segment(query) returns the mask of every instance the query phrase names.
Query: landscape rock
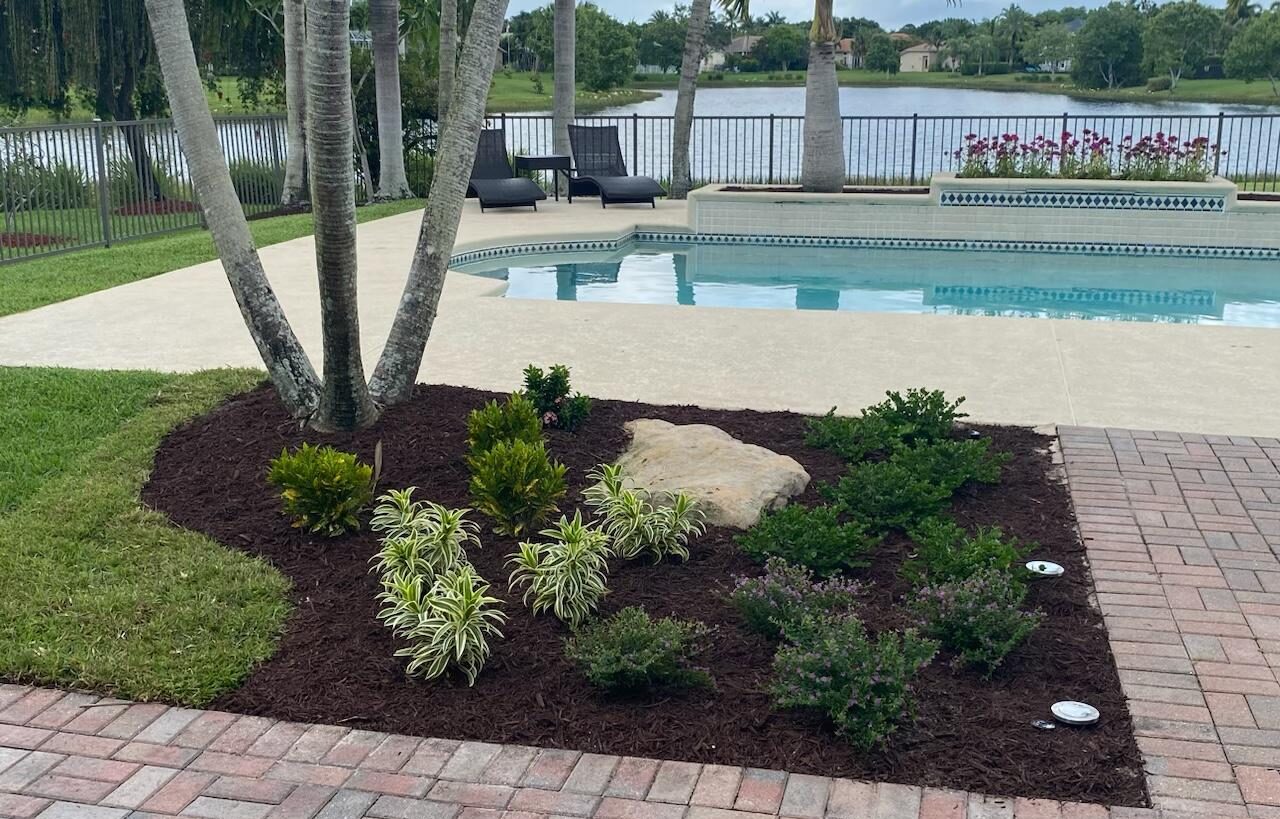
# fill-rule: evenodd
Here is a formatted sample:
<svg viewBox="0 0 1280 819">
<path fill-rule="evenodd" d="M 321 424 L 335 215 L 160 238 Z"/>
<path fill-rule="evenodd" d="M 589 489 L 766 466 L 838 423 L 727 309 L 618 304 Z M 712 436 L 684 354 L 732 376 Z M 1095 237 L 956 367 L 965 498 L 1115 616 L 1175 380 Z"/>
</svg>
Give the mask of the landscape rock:
<svg viewBox="0 0 1280 819">
<path fill-rule="evenodd" d="M 708 525 L 745 529 L 755 524 L 763 511 L 781 508 L 793 497 L 803 492 L 811 477 L 796 460 L 759 446 L 742 442 L 717 427 L 706 425 L 675 425 L 662 420 L 640 419 L 625 424 L 632 437 L 631 444 L 618 461 L 629 483 L 654 493 L 683 491 L 693 498 L 705 515 Z"/>
</svg>

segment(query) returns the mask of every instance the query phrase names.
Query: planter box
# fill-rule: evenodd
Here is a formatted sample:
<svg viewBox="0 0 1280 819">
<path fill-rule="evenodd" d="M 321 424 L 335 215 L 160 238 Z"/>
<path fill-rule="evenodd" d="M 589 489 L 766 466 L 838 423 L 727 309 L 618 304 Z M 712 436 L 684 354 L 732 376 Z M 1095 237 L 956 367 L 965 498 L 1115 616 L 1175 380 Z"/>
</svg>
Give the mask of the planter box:
<svg viewBox="0 0 1280 819">
<path fill-rule="evenodd" d="M 1237 187 L 1232 181 L 1218 177 L 1205 182 L 1152 182 L 1121 180 L 959 178 L 953 174 L 938 174 L 932 178 L 931 195 L 935 202 L 943 207 L 988 207 L 1009 208 L 1164 211 L 1211 213 L 1225 213 L 1236 203 Z"/>
</svg>

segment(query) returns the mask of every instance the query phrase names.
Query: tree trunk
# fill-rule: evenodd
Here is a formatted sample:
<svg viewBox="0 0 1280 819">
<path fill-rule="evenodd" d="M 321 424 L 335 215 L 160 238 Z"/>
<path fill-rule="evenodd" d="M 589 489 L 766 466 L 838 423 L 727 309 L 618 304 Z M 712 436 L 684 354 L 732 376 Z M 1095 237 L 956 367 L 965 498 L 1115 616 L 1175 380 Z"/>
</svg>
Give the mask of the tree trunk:
<svg viewBox="0 0 1280 819">
<path fill-rule="evenodd" d="M 437 121 L 440 128 L 444 127 L 452 100 L 457 60 L 458 0 L 441 0 L 439 30 L 439 57 L 437 107 L 438 112 Z"/>
<path fill-rule="evenodd" d="M 554 52 L 553 105 L 553 145 L 555 153 L 565 155 L 572 154 L 567 127 L 573 122 L 575 115 L 576 74 L 576 39 L 575 0 L 554 0 L 553 48 Z M 560 174 L 555 174 L 555 185 L 561 186 Z"/>
<path fill-rule="evenodd" d="M 437 162 L 409 276 L 388 340 L 371 380 L 373 399 L 383 407 L 406 399 L 411 395 L 434 319 L 457 232 L 468 181 L 484 117 L 485 106 L 494 68 L 494 59 L 508 0 L 476 0 L 463 46 L 450 120 L 438 146 Z"/>
<path fill-rule="evenodd" d="M 692 183 L 690 169 L 690 144 L 696 91 L 706 29 L 710 12 L 710 0 L 693 0 L 690 11 L 679 80 L 673 128 L 673 149 L 671 169 L 670 198 L 679 200 L 685 199 Z"/>
<path fill-rule="evenodd" d="M 195 60 L 183 0 L 146 0 L 146 7 L 173 116 L 193 184 L 198 193 L 206 221 L 244 320 L 283 403 L 294 416 L 309 419 L 319 404 L 320 385 L 314 369 L 293 332 L 263 270 L 226 165 Z"/>
<path fill-rule="evenodd" d="M 355 178 L 351 152 L 354 138 L 350 86 L 349 0 L 307 0 L 307 117 L 313 152 L 310 169 L 323 344 L 323 388 L 313 426 L 323 430 L 349 430 L 364 427 L 378 416 L 369 395 L 361 357 L 357 294 L 356 222 L 354 195 Z"/>
<path fill-rule="evenodd" d="M 841 192 L 845 179 L 842 124 L 840 113 L 839 91 L 834 58 L 836 33 L 832 12 L 832 0 L 817 0 L 811 34 L 810 55 L 806 81 L 806 100 L 803 130 L 803 151 L 801 181 L 803 189 L 810 192 Z"/>
<path fill-rule="evenodd" d="M 351 102 L 353 121 L 353 137 L 355 154 L 360 164 L 362 178 L 361 182 L 364 193 L 364 200 L 366 204 L 374 201 L 375 195 L 371 170 L 366 147 L 360 133 L 358 118 L 356 114 L 355 92 L 353 88 L 351 95 Z"/>
<path fill-rule="evenodd" d="M 305 170 L 306 146 L 306 90 L 304 64 L 306 57 L 305 14 L 304 0 L 284 0 L 284 21 L 283 34 L 285 53 L 286 152 L 281 204 L 285 206 L 298 205 L 306 200 Z"/>
<path fill-rule="evenodd" d="M 407 198 L 412 195 L 407 180 L 404 158 L 399 69 L 399 0 L 369 0 L 369 12 L 373 53 L 380 167 L 377 191 L 378 198 L 385 200 Z"/>
</svg>

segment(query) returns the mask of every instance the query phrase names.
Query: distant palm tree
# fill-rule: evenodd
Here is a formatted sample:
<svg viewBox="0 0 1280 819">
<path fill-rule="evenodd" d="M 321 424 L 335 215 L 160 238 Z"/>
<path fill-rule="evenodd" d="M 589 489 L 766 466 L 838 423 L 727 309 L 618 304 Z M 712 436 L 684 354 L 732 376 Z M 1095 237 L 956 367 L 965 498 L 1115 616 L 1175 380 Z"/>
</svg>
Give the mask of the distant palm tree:
<svg viewBox="0 0 1280 819">
<path fill-rule="evenodd" d="M 765 27 L 770 27 L 785 24 L 786 20 L 785 16 L 776 10 L 774 11 L 770 11 L 761 21 Z"/>
<path fill-rule="evenodd" d="M 1033 18 L 1029 14 L 1014 3 L 1005 9 L 1001 14 L 998 20 L 999 31 L 1002 39 L 1007 43 L 1008 51 L 1008 66 L 1013 66 L 1019 43 L 1025 38 L 1032 28 Z"/>
<path fill-rule="evenodd" d="M 1261 13 L 1263 9 L 1260 5 L 1243 0 L 1227 0 L 1225 17 L 1228 23 L 1233 24 L 1242 22 Z M 1272 7 L 1280 6 L 1279 2 Z"/>
</svg>

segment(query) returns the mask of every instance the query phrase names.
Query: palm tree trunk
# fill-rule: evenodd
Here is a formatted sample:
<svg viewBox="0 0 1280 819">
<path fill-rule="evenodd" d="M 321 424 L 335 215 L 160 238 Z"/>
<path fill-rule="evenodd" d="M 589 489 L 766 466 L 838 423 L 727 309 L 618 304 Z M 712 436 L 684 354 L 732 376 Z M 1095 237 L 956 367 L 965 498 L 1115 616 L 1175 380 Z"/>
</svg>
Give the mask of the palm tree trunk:
<svg viewBox="0 0 1280 819">
<path fill-rule="evenodd" d="M 458 0 L 441 0 L 440 19 L 438 31 L 439 37 L 439 50 L 437 120 L 440 127 L 444 127 L 452 99 L 457 59 Z"/>
<path fill-rule="evenodd" d="M 305 9 L 304 0 L 284 0 L 284 26 L 283 33 L 285 53 L 286 153 L 281 205 L 294 206 L 306 200 L 305 180 L 306 133 L 305 129 L 306 99 L 304 64 L 306 58 L 305 19 Z"/>
<path fill-rule="evenodd" d="M 384 407 L 406 399 L 411 395 L 434 319 L 457 232 L 468 181 L 484 116 L 485 106 L 494 68 L 494 59 L 508 0 L 476 0 L 464 41 L 450 119 L 438 145 L 437 163 L 406 286 L 386 345 L 370 382 L 374 400 Z"/>
<path fill-rule="evenodd" d="M 556 154 L 571 155 L 568 128 L 575 118 L 576 73 L 576 39 L 575 0 L 554 0 L 553 47 L 554 55 L 553 68 L 554 72 L 553 89 L 553 146 Z M 556 177 L 557 186 L 561 185 L 559 173 Z"/>
<path fill-rule="evenodd" d="M 670 199 L 685 199 L 692 183 L 690 169 L 690 146 L 694 107 L 699 70 L 708 19 L 710 14 L 710 0 L 693 0 L 690 10 L 677 96 L 673 129 L 672 173 L 670 187 Z"/>
<path fill-rule="evenodd" d="M 361 356 L 357 292 L 356 220 L 354 195 L 355 178 L 351 152 L 354 138 L 350 86 L 349 0 L 307 0 L 307 115 L 313 150 L 310 170 L 323 342 L 323 388 L 313 426 L 323 430 L 348 430 L 360 428 L 375 420 L 378 413 L 369 396 Z"/>
<path fill-rule="evenodd" d="M 399 0 L 369 0 L 369 10 L 375 78 L 375 88 L 378 129 L 378 147 L 380 166 L 378 185 L 378 199 L 400 199 L 412 196 L 407 180 L 404 158 L 399 69 Z"/>
<path fill-rule="evenodd" d="M 314 369 L 289 324 L 265 274 L 235 192 L 219 141 L 195 59 L 186 13 L 181 0 L 146 0 L 146 8 L 170 105 L 184 155 L 210 231 L 230 285 L 250 333 L 283 403 L 295 417 L 310 418 L 319 404 L 320 385 Z"/>
<path fill-rule="evenodd" d="M 837 36 L 832 13 L 832 0 L 816 0 L 814 20 L 810 35 L 810 52 L 806 83 L 806 100 L 803 130 L 803 152 L 801 178 L 803 190 L 811 192 L 840 192 L 843 188 L 845 176 L 842 123 L 840 111 L 838 83 L 835 66 L 835 41 Z"/>
</svg>

